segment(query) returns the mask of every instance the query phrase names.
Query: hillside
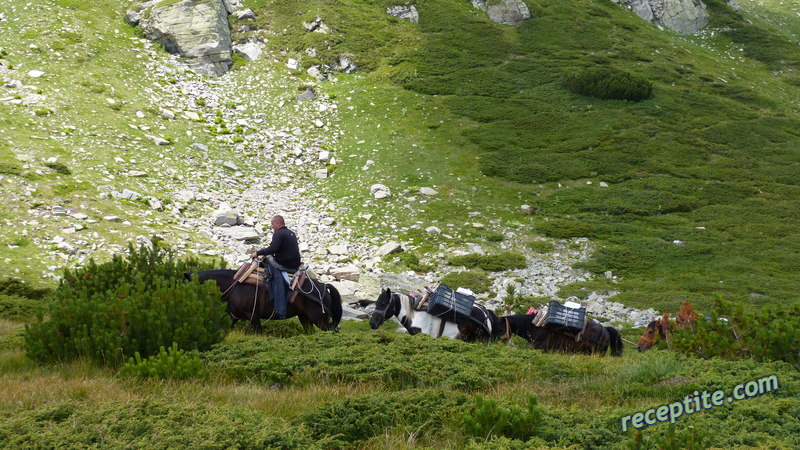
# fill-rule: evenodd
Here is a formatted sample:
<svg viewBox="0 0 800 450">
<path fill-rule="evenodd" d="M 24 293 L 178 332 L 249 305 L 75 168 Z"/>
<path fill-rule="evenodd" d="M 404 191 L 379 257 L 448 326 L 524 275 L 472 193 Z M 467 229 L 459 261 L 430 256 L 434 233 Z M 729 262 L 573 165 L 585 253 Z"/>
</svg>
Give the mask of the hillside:
<svg viewBox="0 0 800 450">
<path fill-rule="evenodd" d="M 234 53 L 230 71 L 219 77 L 198 74 L 124 18 L 140 4 L 115 0 L 0 0 L 0 202 L 2 278 L 20 279 L 28 286 L 53 288 L 64 270 L 126 253 L 129 244 L 148 243 L 234 267 L 269 241 L 268 218 L 280 212 L 300 238 L 304 260 L 349 301 L 372 299 L 383 284 L 402 290 L 445 281 L 472 288 L 489 307 L 521 309 L 574 295 L 596 318 L 619 326 L 628 340 L 638 340 L 643 325 L 658 311 L 674 312 L 687 299 L 705 316 L 720 299 L 749 310 L 797 304 L 796 281 L 800 268 L 800 6 L 781 0 L 742 1 L 705 0 L 709 24 L 696 34 L 681 34 L 644 21 L 624 5 L 604 0 L 525 0 L 531 18 L 516 25 L 497 24 L 466 0 L 415 0 L 418 23 L 391 16 L 392 1 L 243 0 L 253 17 L 228 16 L 233 43 L 252 43 L 263 52 L 254 62 Z M 777 374 L 780 392 L 681 418 L 674 430 L 663 423 L 641 432 L 644 448 L 700 438 L 699 447 L 798 447 L 797 370 L 790 363 L 688 358 L 662 349 L 638 355 L 629 345 L 623 358 L 543 354 L 516 338 L 509 346 L 469 344 L 395 334 L 392 325 L 371 332 L 364 322 L 347 322 L 340 334 L 302 335 L 295 323 L 269 323 L 266 337 L 238 329 L 200 358 L 209 376 L 180 381 L 132 379 L 84 361 L 39 365 L 25 358 L 21 330 L 47 308 L 38 296 L 0 291 L 0 379 L 8 388 L 0 398 L 0 443 L 9 446 L 158 446 L 518 448 L 545 447 L 631 448 L 635 434 L 620 432 L 620 418 L 706 390 L 724 389 Z M 471 436 L 464 419 L 481 394 L 531 421 L 524 432 Z M 614 85 L 642 97 L 635 100 L 602 98 Z M 606 80 L 593 96 L 579 93 L 593 76 Z M 380 248 L 391 242 L 404 251 L 388 255 Z M 525 417 L 529 393 L 539 404 Z"/>
</svg>

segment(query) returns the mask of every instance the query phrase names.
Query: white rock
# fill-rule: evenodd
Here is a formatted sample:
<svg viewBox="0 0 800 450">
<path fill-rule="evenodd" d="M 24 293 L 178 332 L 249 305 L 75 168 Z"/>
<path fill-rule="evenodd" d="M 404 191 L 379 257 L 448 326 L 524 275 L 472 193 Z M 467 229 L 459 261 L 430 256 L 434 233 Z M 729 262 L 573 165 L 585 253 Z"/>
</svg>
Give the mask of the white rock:
<svg viewBox="0 0 800 450">
<path fill-rule="evenodd" d="M 360 276 L 360 270 L 354 265 L 350 264 L 345 266 L 334 268 L 331 269 L 330 274 L 339 280 L 343 280 L 358 281 Z"/>
<path fill-rule="evenodd" d="M 420 195 L 421 194 L 427 196 L 432 196 L 437 194 L 437 192 L 435 189 L 428 187 L 424 187 L 419 190 Z"/>
<path fill-rule="evenodd" d="M 426 228 L 426 232 L 430 234 L 440 234 L 441 232 L 441 231 L 438 227 L 432 226 Z"/>
<path fill-rule="evenodd" d="M 242 56 L 246 60 L 251 62 L 259 60 L 262 53 L 261 45 L 257 43 L 253 42 L 249 42 L 244 44 L 238 44 L 233 46 L 233 51 Z"/>
<path fill-rule="evenodd" d="M 403 251 L 402 247 L 399 243 L 395 242 L 388 242 L 380 247 L 377 251 L 377 255 L 381 257 L 394 253 Z"/>
<path fill-rule="evenodd" d="M 532 214 L 533 210 L 531 206 L 526 204 L 520 207 L 521 211 L 525 214 Z"/>
<path fill-rule="evenodd" d="M 31 71 L 27 72 L 27 75 L 32 78 L 38 78 L 44 75 L 46 73 L 40 70 L 29 70 Z"/>
<path fill-rule="evenodd" d="M 386 186 L 382 184 L 375 184 L 370 187 L 371 193 L 375 199 L 381 199 L 386 198 L 391 196 L 390 189 Z"/>
<path fill-rule="evenodd" d="M 328 170 L 324 168 L 323 169 L 319 169 L 315 170 L 314 174 L 316 178 L 321 179 L 326 179 L 328 176 Z"/>
<path fill-rule="evenodd" d="M 174 119 L 175 117 L 175 113 L 172 111 L 166 108 L 162 108 L 161 111 L 162 118 L 163 117 L 167 119 Z"/>
<path fill-rule="evenodd" d="M 318 158 L 320 162 L 321 161 L 325 162 L 328 161 L 330 158 L 330 152 L 328 151 L 321 151 Z"/>
<path fill-rule="evenodd" d="M 253 228 L 247 227 L 231 227 L 228 231 L 232 239 L 242 241 L 247 241 L 258 240 L 260 236 Z"/>
<path fill-rule="evenodd" d="M 286 67 L 290 69 L 291 70 L 299 70 L 300 66 L 300 63 L 296 60 L 292 58 L 289 58 Z"/>
<path fill-rule="evenodd" d="M 121 222 L 121 220 L 118 216 L 110 215 L 108 216 L 104 216 L 103 219 L 110 222 Z"/>
<path fill-rule="evenodd" d="M 348 253 L 348 249 L 345 245 L 337 244 L 338 245 L 333 245 L 327 248 L 327 252 L 330 254 L 335 255 L 345 255 Z"/>
<path fill-rule="evenodd" d="M 200 115 L 196 112 L 192 111 L 184 111 L 183 113 L 183 117 L 189 120 L 196 121 L 200 121 L 201 119 Z"/>
</svg>

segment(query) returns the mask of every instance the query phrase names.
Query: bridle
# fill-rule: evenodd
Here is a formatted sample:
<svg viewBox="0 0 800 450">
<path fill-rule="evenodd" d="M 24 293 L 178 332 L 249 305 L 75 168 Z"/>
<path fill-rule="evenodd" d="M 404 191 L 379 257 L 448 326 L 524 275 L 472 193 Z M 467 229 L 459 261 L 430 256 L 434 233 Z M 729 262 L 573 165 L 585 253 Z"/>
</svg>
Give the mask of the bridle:
<svg viewBox="0 0 800 450">
<path fill-rule="evenodd" d="M 399 312 L 399 308 L 400 302 L 399 295 L 395 293 L 390 293 L 389 298 L 385 307 L 380 309 L 376 307 L 373 314 L 377 313 L 381 314 L 384 322 L 387 318 L 386 314 L 390 308 L 396 304 L 397 310 L 393 315 L 397 315 Z"/>
</svg>

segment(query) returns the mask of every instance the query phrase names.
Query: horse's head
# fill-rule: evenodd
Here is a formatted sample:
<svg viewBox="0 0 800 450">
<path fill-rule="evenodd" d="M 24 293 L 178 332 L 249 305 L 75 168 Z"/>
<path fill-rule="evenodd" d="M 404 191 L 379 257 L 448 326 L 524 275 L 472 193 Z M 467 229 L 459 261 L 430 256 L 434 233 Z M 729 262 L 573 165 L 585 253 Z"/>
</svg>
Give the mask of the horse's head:
<svg viewBox="0 0 800 450">
<path fill-rule="evenodd" d="M 372 330 L 379 328 L 387 319 L 394 314 L 388 312 L 392 305 L 392 292 L 388 289 L 383 289 L 376 302 L 374 310 L 370 319 L 370 326 Z"/>
<path fill-rule="evenodd" d="M 663 317 L 651 321 L 647 326 L 637 345 L 640 352 L 646 351 L 656 343 L 656 336 L 661 340 L 667 340 L 670 331 L 670 326 L 668 320 L 668 315 L 665 313 Z"/>
</svg>

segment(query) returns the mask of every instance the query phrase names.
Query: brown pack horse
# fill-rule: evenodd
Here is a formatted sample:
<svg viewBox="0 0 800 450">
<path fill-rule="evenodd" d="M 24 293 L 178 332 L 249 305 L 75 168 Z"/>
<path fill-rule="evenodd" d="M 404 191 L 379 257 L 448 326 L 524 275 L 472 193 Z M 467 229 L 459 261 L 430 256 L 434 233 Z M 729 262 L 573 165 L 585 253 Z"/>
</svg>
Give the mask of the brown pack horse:
<svg viewBox="0 0 800 450">
<path fill-rule="evenodd" d="M 640 352 L 646 351 L 656 343 L 656 339 L 662 340 L 669 343 L 673 329 L 682 329 L 686 328 L 693 329 L 693 322 L 697 319 L 698 315 L 694 313 L 693 308 L 686 300 L 682 304 L 675 321 L 671 321 L 669 317 L 669 313 L 663 313 L 661 317 L 653 320 L 647 326 L 637 345 Z"/>
<path fill-rule="evenodd" d="M 249 321 L 254 331 L 259 334 L 262 332 L 261 319 L 274 320 L 278 318 L 271 301 L 268 297 L 266 288 L 236 282 L 234 278 L 236 271 L 227 269 L 200 271 L 198 275 L 200 283 L 213 279 L 222 294 L 222 300 L 228 303 L 228 314 L 232 317 L 234 326 L 240 319 Z M 339 292 L 331 284 L 324 284 L 323 305 L 297 291 L 290 294 L 286 318 L 297 317 L 306 332 L 310 332 L 315 325 L 322 330 L 338 331 L 338 325 L 342 316 L 341 298 Z M 190 273 L 185 275 L 190 280 L 192 275 Z"/>
</svg>

